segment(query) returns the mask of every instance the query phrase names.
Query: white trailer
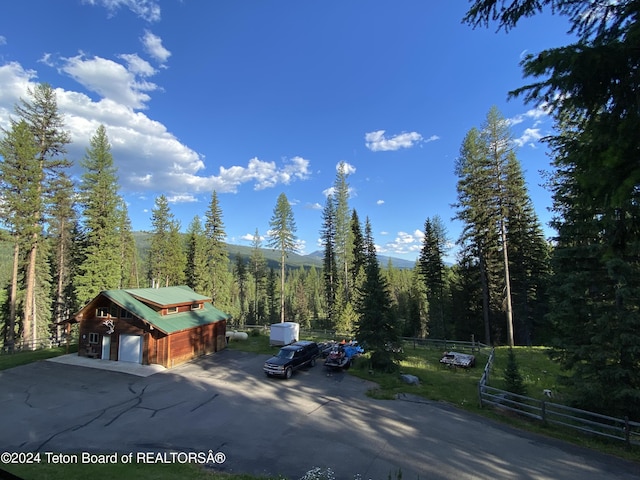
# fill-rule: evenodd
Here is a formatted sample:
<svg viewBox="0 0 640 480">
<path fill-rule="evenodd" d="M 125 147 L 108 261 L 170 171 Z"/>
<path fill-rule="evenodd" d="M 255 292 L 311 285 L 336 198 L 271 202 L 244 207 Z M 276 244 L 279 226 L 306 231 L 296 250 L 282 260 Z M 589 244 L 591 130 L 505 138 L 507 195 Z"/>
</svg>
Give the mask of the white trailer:
<svg viewBox="0 0 640 480">
<path fill-rule="evenodd" d="M 299 324 L 295 322 L 282 322 L 278 323 L 272 324 L 270 330 L 270 345 L 275 346 L 281 346 L 288 345 L 299 340 Z"/>
</svg>

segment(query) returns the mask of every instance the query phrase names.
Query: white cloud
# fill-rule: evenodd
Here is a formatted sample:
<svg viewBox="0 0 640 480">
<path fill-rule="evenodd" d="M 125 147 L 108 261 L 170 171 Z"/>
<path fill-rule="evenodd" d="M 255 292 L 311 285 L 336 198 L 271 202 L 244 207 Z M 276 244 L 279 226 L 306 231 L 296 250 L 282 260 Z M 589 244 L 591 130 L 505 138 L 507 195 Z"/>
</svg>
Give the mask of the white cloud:
<svg viewBox="0 0 640 480">
<path fill-rule="evenodd" d="M 214 189 L 220 193 L 237 192 L 240 185 L 250 183 L 259 190 L 310 178 L 310 161 L 299 156 L 283 160 L 279 165 L 256 158 L 250 159 L 246 165 L 220 166 L 218 175 L 204 176 L 200 173 L 207 167 L 203 156 L 178 140 L 162 123 L 151 119 L 143 113 L 134 111 L 132 104 L 136 104 L 136 92 L 130 89 L 127 94 L 113 93 L 115 98 L 102 98 L 96 101 L 83 93 L 55 88 L 58 107 L 73 141 L 68 147 L 68 158 L 77 161 L 84 156 L 90 140 L 100 124 L 106 128 L 123 193 L 161 192 L 178 201 L 195 201 L 196 196 L 201 193 L 209 194 Z M 18 62 L 0 65 L 0 127 L 9 128 L 9 120 L 20 98 L 27 98 L 27 89 L 36 87 L 36 72 L 24 69 Z M 111 79 L 126 78 L 130 74 L 125 67 L 115 62 L 99 60 L 86 63 L 80 58 L 77 65 L 82 73 L 94 69 L 92 75 L 83 76 L 87 84 L 94 86 L 108 83 L 98 79 L 98 72 L 112 72 Z M 110 88 L 105 94 L 113 94 Z M 127 84 L 121 82 L 126 90 Z M 90 83 L 93 78 L 97 83 Z"/>
<path fill-rule="evenodd" d="M 16 62 L 13 62 L 0 66 L 0 85 L 3 85 L 0 89 L 0 128 L 8 129 L 10 126 L 9 120 L 14 111 L 14 107 L 21 97 L 24 97 L 28 87 L 31 85 L 31 80 L 36 78 L 36 72 L 32 70 L 24 70 L 20 64 Z"/>
<path fill-rule="evenodd" d="M 126 7 L 139 17 L 149 22 L 159 21 L 161 17 L 161 10 L 158 0 L 82 0 L 86 3 L 93 6 L 98 5 L 105 7 L 109 11 L 109 15 L 113 16 L 120 7 Z"/>
<path fill-rule="evenodd" d="M 301 157 L 297 156 L 289 160 L 285 160 L 285 164 L 281 167 L 276 166 L 275 162 L 262 161 L 256 157 L 250 159 L 247 167 L 237 166 L 233 166 L 229 168 L 219 167 L 219 175 L 210 177 L 201 181 L 211 182 L 214 188 L 221 192 L 237 192 L 237 187 L 244 183 L 253 182 L 255 191 L 273 187 L 279 184 L 288 184 L 292 181 L 297 180 L 303 180 L 309 178 L 309 161 Z"/>
<path fill-rule="evenodd" d="M 385 203 L 385 201 L 381 199 L 379 200 L 377 200 L 376 203 L 377 205 L 381 205 Z"/>
<path fill-rule="evenodd" d="M 378 253 L 399 254 L 406 254 L 418 252 L 421 250 L 422 246 L 423 232 L 416 230 L 412 233 L 409 233 L 401 231 L 397 233 L 393 241 L 389 241 L 378 247 Z"/>
<path fill-rule="evenodd" d="M 366 147 L 373 151 L 394 151 L 403 148 L 408 148 L 412 147 L 423 140 L 423 136 L 416 132 L 402 133 L 389 138 L 385 138 L 385 130 L 377 130 L 379 131 L 370 132 L 365 134 Z"/>
<path fill-rule="evenodd" d="M 158 89 L 156 85 L 138 77 L 148 77 L 149 73 L 143 64 L 141 59 L 130 64 L 130 69 L 117 62 L 99 57 L 87 59 L 82 53 L 74 57 L 63 58 L 63 65 L 60 69 L 89 90 L 98 94 L 104 98 L 112 100 L 118 104 L 134 109 L 140 109 L 145 108 L 145 104 L 150 100 L 150 96 L 146 93 Z M 139 68 L 143 71 L 144 75 L 139 75 Z M 126 61 L 133 60 L 133 57 L 127 57 Z"/>
<path fill-rule="evenodd" d="M 246 233 L 240 237 L 241 239 L 249 242 L 253 242 L 255 234 Z M 258 238 L 260 242 L 261 242 L 265 241 L 265 237 L 261 235 L 258 235 Z"/>
<path fill-rule="evenodd" d="M 191 203 L 196 202 L 199 200 L 197 198 L 192 195 L 188 194 L 179 194 L 177 195 L 172 195 L 167 197 L 168 204 L 169 203 Z"/>
<path fill-rule="evenodd" d="M 156 71 L 149 62 L 141 58 L 136 54 L 122 54 L 118 56 L 127 63 L 128 67 L 127 69 L 131 74 L 143 77 L 149 77 L 154 75 Z"/>
<path fill-rule="evenodd" d="M 535 108 L 529 110 L 523 114 L 517 115 L 507 120 L 508 125 L 513 126 L 521 123 L 528 119 L 538 121 L 545 117 L 549 116 L 550 112 L 549 106 L 547 103 L 543 103 Z"/>
<path fill-rule="evenodd" d="M 1 35 L 0 36 L 0 46 L 6 45 L 7 43 L 6 37 Z"/>
<path fill-rule="evenodd" d="M 539 140 L 542 136 L 540 129 L 534 128 L 526 128 L 523 133 L 519 138 L 514 139 L 514 143 L 520 147 L 521 147 L 527 144 L 535 148 L 535 142 Z"/>
<path fill-rule="evenodd" d="M 161 38 L 155 35 L 149 31 L 145 31 L 144 35 L 141 39 L 144 46 L 146 52 L 157 61 L 161 64 L 166 63 L 168 59 L 171 55 L 171 52 L 165 48 L 162 44 Z"/>
<path fill-rule="evenodd" d="M 441 138 L 437 135 L 432 135 L 427 139 L 423 142 L 428 143 L 434 141 L 436 141 L 440 139 Z"/>
</svg>

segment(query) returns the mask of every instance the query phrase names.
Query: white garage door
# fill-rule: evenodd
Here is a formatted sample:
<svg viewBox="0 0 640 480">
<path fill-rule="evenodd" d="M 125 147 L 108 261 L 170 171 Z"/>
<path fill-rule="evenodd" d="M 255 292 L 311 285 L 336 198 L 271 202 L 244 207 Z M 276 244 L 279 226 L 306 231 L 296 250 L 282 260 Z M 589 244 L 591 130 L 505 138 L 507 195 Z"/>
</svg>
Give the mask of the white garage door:
<svg viewBox="0 0 640 480">
<path fill-rule="evenodd" d="M 119 361 L 138 363 L 142 363 L 142 336 L 121 334 L 119 337 L 118 358 Z"/>
</svg>

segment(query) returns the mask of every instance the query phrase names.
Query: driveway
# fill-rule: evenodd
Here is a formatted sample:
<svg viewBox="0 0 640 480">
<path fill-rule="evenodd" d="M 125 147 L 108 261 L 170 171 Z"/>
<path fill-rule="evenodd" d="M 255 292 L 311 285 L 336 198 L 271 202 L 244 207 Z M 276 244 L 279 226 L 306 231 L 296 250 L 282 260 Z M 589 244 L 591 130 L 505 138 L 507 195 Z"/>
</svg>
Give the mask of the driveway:
<svg viewBox="0 0 640 480">
<path fill-rule="evenodd" d="M 0 372 L 0 451 L 39 452 L 50 454 L 117 453 L 118 457 L 131 453 L 133 461 L 184 461 L 187 454 L 225 453 L 224 462 L 211 465 L 217 470 L 258 475 L 282 475 L 295 480 L 314 467 L 332 468 L 337 479 L 387 479 L 401 469 L 403 480 L 428 479 L 638 479 L 639 465 L 506 427 L 437 402 L 387 401 L 372 400 L 364 394 L 374 384 L 339 372 L 329 374 L 320 366 L 296 373 L 289 381 L 265 378 L 261 366 L 266 357 L 232 350 L 226 350 L 165 371 L 146 376 L 44 361 Z"/>
</svg>

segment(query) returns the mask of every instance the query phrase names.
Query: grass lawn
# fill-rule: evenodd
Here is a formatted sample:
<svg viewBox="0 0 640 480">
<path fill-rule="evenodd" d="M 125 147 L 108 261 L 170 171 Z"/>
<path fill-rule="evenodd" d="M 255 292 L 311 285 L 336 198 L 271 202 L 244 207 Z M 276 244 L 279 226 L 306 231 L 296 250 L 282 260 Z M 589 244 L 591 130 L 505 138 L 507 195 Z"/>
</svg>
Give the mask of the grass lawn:
<svg viewBox="0 0 640 480">
<path fill-rule="evenodd" d="M 4 354 L 0 355 L 0 370 L 11 368 L 22 365 L 49 358 L 51 358 L 69 353 L 77 353 L 77 345 L 71 345 L 68 352 L 66 346 L 40 350 L 19 352 L 10 354 Z"/>
</svg>

